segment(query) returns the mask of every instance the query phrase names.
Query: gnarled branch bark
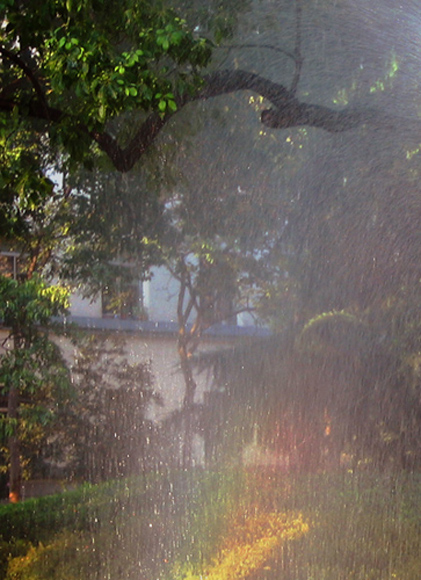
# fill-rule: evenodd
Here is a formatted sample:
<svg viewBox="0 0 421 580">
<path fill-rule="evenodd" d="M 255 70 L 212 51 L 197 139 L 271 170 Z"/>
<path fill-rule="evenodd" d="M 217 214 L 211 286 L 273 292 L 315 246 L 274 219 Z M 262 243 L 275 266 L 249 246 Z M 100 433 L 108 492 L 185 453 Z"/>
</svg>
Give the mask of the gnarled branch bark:
<svg viewBox="0 0 421 580">
<path fill-rule="evenodd" d="M 249 91 L 261 95 L 274 106 L 263 111 L 261 115 L 261 121 L 265 126 L 276 129 L 282 129 L 304 125 L 318 128 L 335 133 L 350 130 L 365 124 L 375 124 L 383 126 L 387 123 L 393 123 L 393 119 L 387 117 L 374 109 L 355 109 L 350 108 L 339 110 L 323 106 L 301 102 L 296 98 L 295 93 L 282 85 L 254 73 L 242 70 L 221 70 L 205 76 L 202 87 L 196 94 L 179 96 L 176 99 L 179 111 L 193 101 L 204 100 L 239 91 Z M 83 124 L 77 124 L 80 130 L 88 133 L 110 159 L 117 170 L 123 172 L 129 172 L 155 140 L 164 126 L 175 113 L 164 115 L 152 112 L 127 145 L 123 149 L 116 139 L 106 132 L 90 131 Z M 67 115 L 57 109 L 46 106 L 46 102 L 32 102 L 27 109 L 27 114 L 33 117 L 45 120 L 50 123 L 58 122 Z M 9 111 L 19 104 L 2 96 L 0 91 L 0 110 Z"/>
<path fill-rule="evenodd" d="M 392 120 L 374 109 L 355 109 L 350 108 L 339 110 L 319 105 L 310 104 L 301 102 L 295 97 L 295 93 L 282 85 L 254 73 L 242 70 L 221 70 L 206 76 L 203 80 L 203 87 L 194 95 L 185 95 L 177 99 L 178 111 L 193 101 L 211 99 L 222 95 L 240 91 L 248 91 L 256 93 L 263 97 L 272 104 L 272 108 L 264 110 L 261 115 L 261 122 L 268 127 L 276 129 L 282 129 L 299 126 L 305 126 L 316 127 L 334 133 L 342 132 L 353 129 L 365 124 L 383 124 Z M 162 117 L 153 112 L 148 118 L 126 148 L 120 149 L 115 140 L 105 135 L 100 135 L 95 139 L 103 150 L 112 160 L 116 168 L 121 171 L 129 171 L 153 142 L 172 115 Z"/>
</svg>

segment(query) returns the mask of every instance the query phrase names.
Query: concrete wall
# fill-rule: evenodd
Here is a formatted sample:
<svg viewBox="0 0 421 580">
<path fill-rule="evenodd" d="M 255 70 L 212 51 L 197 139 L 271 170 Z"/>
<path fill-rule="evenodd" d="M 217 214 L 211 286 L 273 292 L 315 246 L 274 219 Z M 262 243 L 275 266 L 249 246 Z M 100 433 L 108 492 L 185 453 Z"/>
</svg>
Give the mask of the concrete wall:
<svg viewBox="0 0 421 580">
<path fill-rule="evenodd" d="M 148 414 L 149 418 L 155 421 L 160 421 L 165 418 L 173 411 L 181 408 L 184 395 L 184 380 L 179 368 L 176 335 L 168 333 L 149 333 L 117 331 L 106 331 L 87 329 L 86 332 L 94 332 L 101 336 L 108 337 L 107 345 L 112 347 L 114 339 L 120 344 L 124 342 L 125 355 L 129 364 L 135 364 L 145 362 L 150 362 L 155 389 L 161 397 L 163 402 L 162 406 L 152 405 Z M 209 338 L 202 343 L 202 350 L 211 350 L 226 348 L 232 344 L 232 340 L 226 339 L 215 339 Z M 203 373 L 196 376 L 198 385 L 196 402 L 202 402 L 204 393 L 209 387 L 208 377 Z M 70 345 L 66 339 L 59 339 L 62 347 L 70 360 L 74 355 L 74 347 Z"/>
<path fill-rule="evenodd" d="M 181 408 L 184 395 L 184 380 L 179 368 L 179 362 L 177 348 L 177 336 L 171 332 L 152 332 L 130 331 L 118 329 L 99 329 L 95 326 L 83 329 L 88 334 L 93 333 L 105 340 L 106 348 L 112 351 L 113 347 L 119 354 L 122 344 L 124 348 L 124 357 L 130 365 L 149 361 L 154 379 L 154 386 L 156 391 L 160 396 L 163 402 L 162 406 L 153 404 L 149 410 L 148 417 L 155 421 L 160 421 L 166 418 L 173 411 Z M 231 347 L 238 337 L 230 337 L 208 336 L 203 339 L 200 349 L 204 351 L 211 351 Z M 71 342 L 67 337 L 59 336 L 55 338 L 71 368 L 79 348 Z M 205 392 L 209 389 L 210 383 L 206 373 L 196 374 L 197 386 L 196 402 L 201 404 Z M 0 357 L 10 346 L 5 340 L 7 336 L 7 329 L 2 328 L 0 332 Z M 105 327 L 119 321 L 103 321 Z M 122 355 L 116 354 L 117 360 Z"/>
</svg>

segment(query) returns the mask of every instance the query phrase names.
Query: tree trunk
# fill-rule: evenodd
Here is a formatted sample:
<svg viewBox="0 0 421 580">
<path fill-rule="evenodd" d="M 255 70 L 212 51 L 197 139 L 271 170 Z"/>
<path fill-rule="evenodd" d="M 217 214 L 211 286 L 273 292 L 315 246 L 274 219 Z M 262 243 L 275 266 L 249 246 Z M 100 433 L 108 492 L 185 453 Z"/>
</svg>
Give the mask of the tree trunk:
<svg viewBox="0 0 421 580">
<path fill-rule="evenodd" d="M 21 487 L 22 479 L 21 472 L 20 449 L 20 444 L 17 432 L 15 431 L 8 439 L 8 445 L 10 458 L 9 481 L 9 501 L 12 503 L 16 503 L 20 501 L 21 495 Z M 12 420 L 17 420 L 18 416 L 19 396 L 18 390 L 12 386 L 9 391 L 8 400 L 8 418 Z M 13 425 L 13 429 L 17 429 L 16 425 Z"/>
<path fill-rule="evenodd" d="M 185 385 L 185 391 L 183 403 L 184 427 L 182 446 L 182 465 L 183 469 L 187 469 L 192 466 L 193 442 L 194 428 L 193 415 L 194 399 L 197 386 L 196 382 L 194 378 L 190 360 L 186 337 L 182 334 L 179 335 L 178 348 L 182 373 Z"/>
</svg>

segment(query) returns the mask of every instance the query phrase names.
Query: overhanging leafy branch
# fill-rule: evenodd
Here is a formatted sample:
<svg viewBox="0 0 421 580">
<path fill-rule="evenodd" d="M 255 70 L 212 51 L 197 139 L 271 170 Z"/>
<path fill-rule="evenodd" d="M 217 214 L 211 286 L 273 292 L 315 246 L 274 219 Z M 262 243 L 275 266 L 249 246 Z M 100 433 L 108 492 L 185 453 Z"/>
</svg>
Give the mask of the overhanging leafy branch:
<svg viewBox="0 0 421 580">
<path fill-rule="evenodd" d="M 90 129 L 82 123 L 74 122 L 78 130 L 88 135 L 109 158 L 118 171 L 129 172 L 153 143 L 167 122 L 179 111 L 193 101 L 205 100 L 240 91 L 250 91 L 258 94 L 271 103 L 272 107 L 261 111 L 261 121 L 265 126 L 275 129 L 283 129 L 300 126 L 316 127 L 332 133 L 344 132 L 366 124 L 384 125 L 385 121 L 393 121 L 375 109 L 369 108 L 347 108 L 339 110 L 324 106 L 302 102 L 296 98 L 293 91 L 278 83 L 254 73 L 243 70 L 221 70 L 203 77 L 202 88 L 194 93 L 175 96 L 177 111 L 164 114 L 152 111 L 126 146 L 122 147 L 110 133 Z M 60 123 L 67 115 L 58 109 L 47 106 L 44 102 L 34 101 L 25 110 L 30 117 L 46 120 L 50 123 Z M 0 110 L 6 112 L 13 110 L 17 103 L 9 99 L 2 99 L 0 93 Z"/>
</svg>

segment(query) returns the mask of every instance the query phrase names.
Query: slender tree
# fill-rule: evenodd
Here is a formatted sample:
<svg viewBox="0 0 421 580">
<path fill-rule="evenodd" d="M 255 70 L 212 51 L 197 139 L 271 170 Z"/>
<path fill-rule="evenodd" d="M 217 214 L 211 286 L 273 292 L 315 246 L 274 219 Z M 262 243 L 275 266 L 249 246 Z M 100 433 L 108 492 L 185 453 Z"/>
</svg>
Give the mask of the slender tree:
<svg viewBox="0 0 421 580">
<path fill-rule="evenodd" d="M 2 276 L 0 280 L 0 316 L 8 333 L 2 344 L 4 351 L 0 360 L 0 378 L 2 386 L 2 393 L 7 399 L 7 415 L 2 418 L 2 433 L 5 445 L 6 461 L 9 471 L 9 500 L 16 503 L 20 498 L 22 475 L 21 459 L 22 451 L 22 441 L 53 420 L 58 414 L 70 391 L 70 382 L 66 366 L 58 348 L 49 339 L 47 330 L 51 317 L 62 314 L 67 306 L 67 291 L 59 287 L 49 287 L 36 277 L 21 282 Z"/>
<path fill-rule="evenodd" d="M 54 169 L 54 160 L 39 134 L 32 132 L 15 116 L 3 124 L 12 132 L 3 134 L 0 150 L 1 200 L 0 216 L 2 249 L 14 255 L 14 265 L 3 264 L 0 279 L 0 318 L 7 334 L 2 344 L 3 351 L 0 361 L 2 392 L 7 401 L 7 414 L 2 419 L 5 467 L 9 470 L 9 496 L 11 501 L 19 501 L 22 475 L 22 459 L 27 460 L 34 447 L 33 443 L 42 439 L 48 425 L 61 411 L 71 390 L 65 363 L 58 348 L 49 339 L 50 318 L 63 314 L 68 306 L 68 289 L 58 283 L 48 286 L 47 281 L 54 272 L 59 249 L 67 233 L 67 226 L 63 218 L 68 202 L 69 191 L 62 187 L 58 187 L 48 175 Z"/>
</svg>

